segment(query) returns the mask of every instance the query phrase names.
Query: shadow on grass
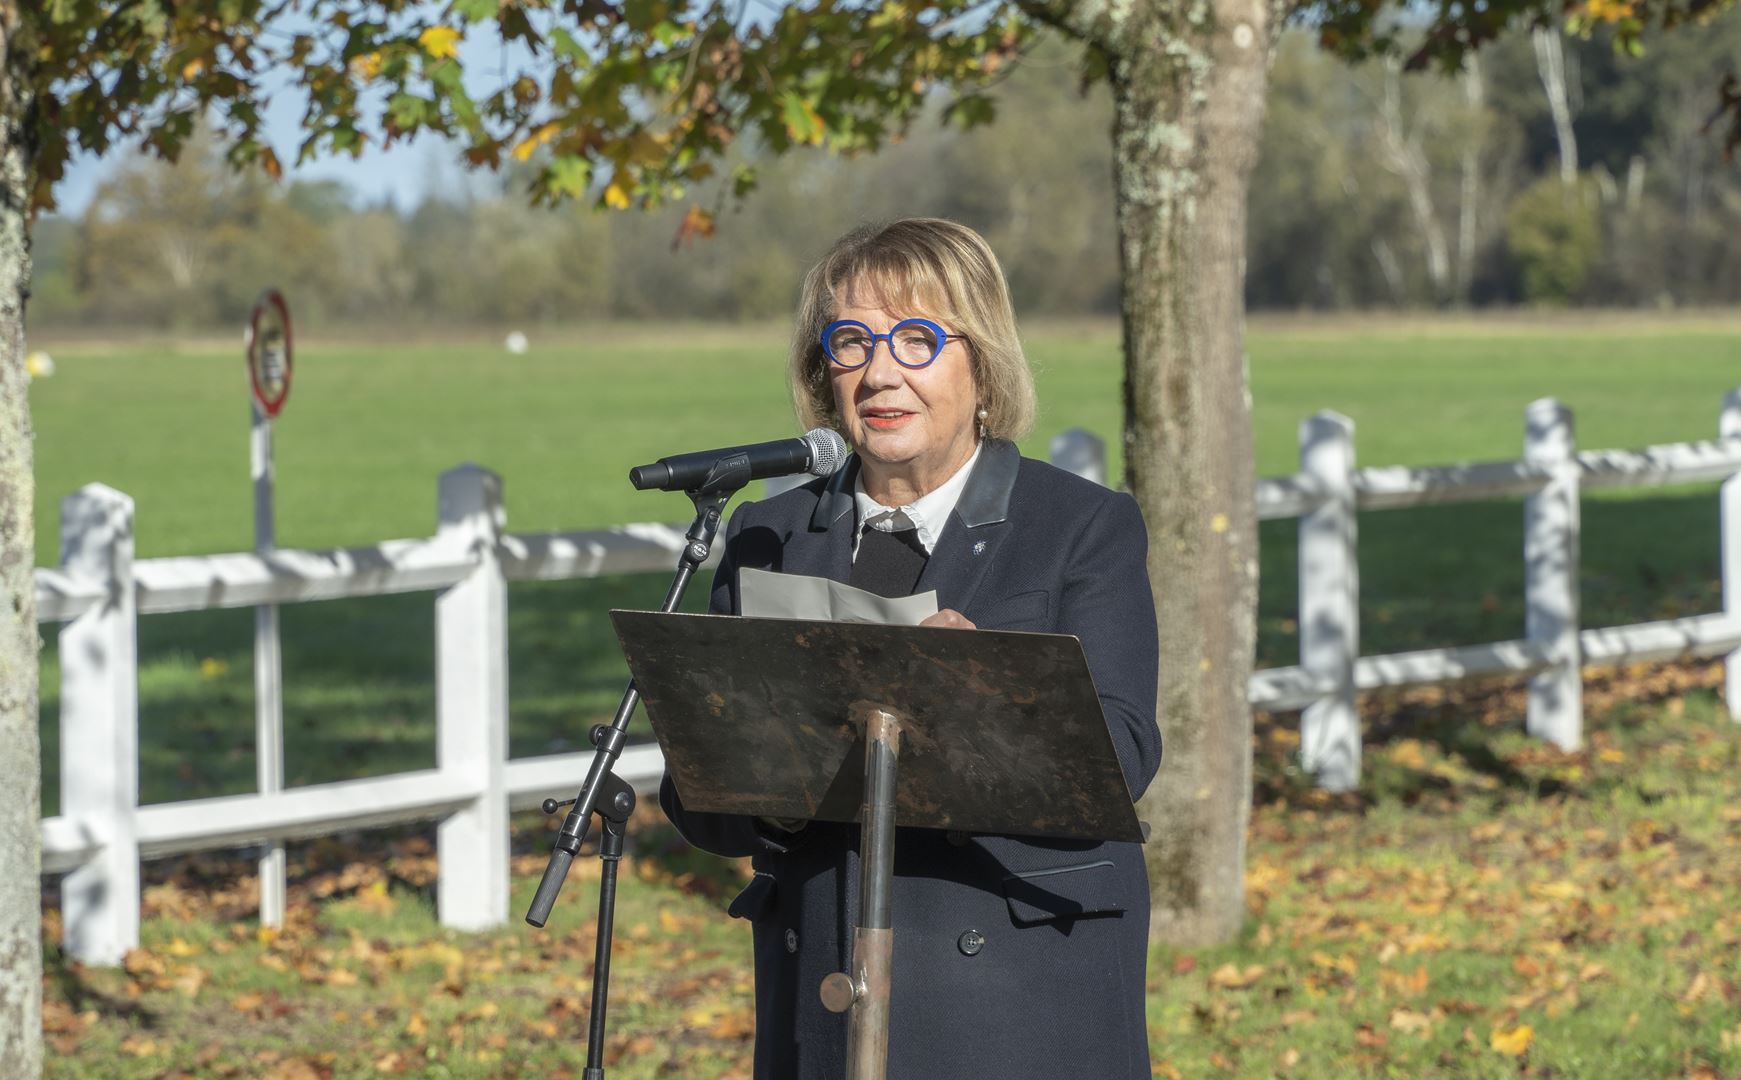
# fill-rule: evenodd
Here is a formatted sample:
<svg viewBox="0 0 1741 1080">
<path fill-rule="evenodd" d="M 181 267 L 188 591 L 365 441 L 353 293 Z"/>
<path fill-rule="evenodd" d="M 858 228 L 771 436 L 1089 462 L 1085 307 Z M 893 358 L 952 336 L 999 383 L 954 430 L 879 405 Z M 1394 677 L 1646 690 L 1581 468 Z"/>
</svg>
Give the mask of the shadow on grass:
<svg viewBox="0 0 1741 1080">
<path fill-rule="evenodd" d="M 1335 794 L 1316 789 L 1298 763 L 1300 713 L 1257 714 L 1254 726 L 1254 797 L 1258 805 L 1362 814 L 1383 803 L 1397 803 L 1415 812 L 1451 814 L 1473 806 L 1493 813 L 1518 800 L 1564 800 L 1601 804 L 1621 794 L 1646 806 L 1664 800 L 1675 786 L 1671 775 L 1651 777 L 1597 765 L 1624 761 L 1628 753 L 1662 754 L 1664 741 L 1679 746 L 1713 737 L 1708 730 L 1660 724 L 1657 714 L 1664 710 L 1678 718 L 1694 701 L 1698 709 L 1727 716 L 1722 700 L 1723 668 L 1719 660 L 1665 662 L 1584 671 L 1584 744 L 1569 752 L 1524 734 L 1528 682 L 1520 678 L 1497 678 L 1439 687 L 1420 687 L 1366 694 L 1359 701 L 1364 772 L 1358 792 Z M 1652 738 L 1639 738 L 1643 728 L 1659 732 Z"/>
</svg>

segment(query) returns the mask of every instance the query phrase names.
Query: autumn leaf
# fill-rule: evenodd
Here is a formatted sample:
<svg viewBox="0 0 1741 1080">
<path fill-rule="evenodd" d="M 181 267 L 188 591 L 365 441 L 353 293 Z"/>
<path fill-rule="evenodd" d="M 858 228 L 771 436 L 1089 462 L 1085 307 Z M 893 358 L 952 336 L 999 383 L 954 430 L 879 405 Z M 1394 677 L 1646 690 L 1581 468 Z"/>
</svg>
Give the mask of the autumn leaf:
<svg viewBox="0 0 1741 1080">
<path fill-rule="evenodd" d="M 603 194 L 603 198 L 606 205 L 614 209 L 627 209 L 631 204 L 631 198 L 619 181 L 613 180 L 606 188 Z"/>
<path fill-rule="evenodd" d="M 156 1041 L 144 1036 L 129 1036 L 121 1042 L 121 1050 L 130 1056 L 137 1057 L 145 1057 L 153 1055 L 158 1051 L 159 1047 Z"/>
<path fill-rule="evenodd" d="M 457 56 L 457 43 L 461 35 L 458 30 L 444 26 L 432 26 L 427 28 L 419 35 L 418 43 L 431 58 L 439 59 Z"/>
<path fill-rule="evenodd" d="M 554 122 L 548 122 L 535 129 L 513 148 L 512 155 L 516 160 L 524 162 L 530 158 L 537 149 L 550 141 L 560 131 L 560 125 Z"/>
<path fill-rule="evenodd" d="M 1494 1029 L 1489 1040 L 1491 1048 L 1503 1054 L 1514 1057 L 1522 1055 L 1528 1048 L 1533 1037 L 1533 1028 L 1528 1024 L 1509 1029 Z"/>
<path fill-rule="evenodd" d="M 355 56 L 348 65 L 350 72 L 356 77 L 365 81 L 375 79 L 380 73 L 382 66 L 382 55 L 377 50 Z"/>
<path fill-rule="evenodd" d="M 1242 970 L 1232 963 L 1228 963 L 1219 968 L 1210 976 L 1209 981 L 1212 986 L 1227 989 L 1245 989 L 1255 984 L 1266 971 L 1264 965 L 1251 965 Z"/>
<path fill-rule="evenodd" d="M 782 97 L 783 116 L 787 133 L 793 141 L 802 144 L 819 144 L 826 130 L 826 125 L 811 103 L 794 91 L 787 91 Z"/>
<path fill-rule="evenodd" d="M 695 237 L 711 238 L 715 232 L 716 223 L 713 215 L 700 207 L 691 205 L 688 209 L 673 240 L 673 250 L 678 249 Z M 669 913 L 662 911 L 661 916 L 662 926 Z"/>
</svg>

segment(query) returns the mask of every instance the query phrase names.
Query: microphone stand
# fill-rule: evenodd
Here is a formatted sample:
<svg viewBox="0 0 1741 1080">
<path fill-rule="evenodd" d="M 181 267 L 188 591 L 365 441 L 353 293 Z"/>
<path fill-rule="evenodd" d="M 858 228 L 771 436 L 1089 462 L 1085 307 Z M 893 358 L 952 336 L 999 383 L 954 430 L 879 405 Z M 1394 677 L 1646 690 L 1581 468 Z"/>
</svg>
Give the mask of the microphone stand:
<svg viewBox="0 0 1741 1080">
<path fill-rule="evenodd" d="M 618 863 L 622 855 L 625 826 L 636 805 L 636 792 L 612 771 L 626 742 L 626 730 L 639 699 L 638 688 L 630 679 L 611 725 L 597 724 L 590 731 L 596 753 L 578 796 L 565 802 L 546 800 L 541 806 L 548 816 L 565 805 L 571 807 L 553 843 L 551 856 L 525 918 L 533 927 L 544 927 L 570 867 L 590 827 L 590 817 L 597 812 L 602 826 L 598 855 L 602 862 L 593 987 L 590 1008 L 587 1062 L 581 1080 L 604 1080 L 603 1053 Z M 724 505 L 751 479 L 748 458 L 741 455 L 721 460 L 700 487 L 686 492 L 696 510 L 673 580 L 660 610 L 666 614 L 677 610 L 697 569 L 707 560 L 718 530 Z"/>
</svg>

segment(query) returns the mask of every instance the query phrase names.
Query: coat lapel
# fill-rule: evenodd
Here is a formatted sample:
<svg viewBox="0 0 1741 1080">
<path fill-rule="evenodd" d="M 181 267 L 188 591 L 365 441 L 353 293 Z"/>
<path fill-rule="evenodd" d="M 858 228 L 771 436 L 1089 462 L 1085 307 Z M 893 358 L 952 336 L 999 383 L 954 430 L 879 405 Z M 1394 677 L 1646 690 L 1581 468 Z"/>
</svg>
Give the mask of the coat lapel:
<svg viewBox="0 0 1741 1080">
<path fill-rule="evenodd" d="M 1008 521 L 1009 503 L 1019 466 L 1019 452 L 1013 444 L 1002 440 L 988 440 L 917 584 L 916 593 L 936 589 L 939 609 L 953 609 L 965 613 L 1010 529 Z"/>
<path fill-rule="evenodd" d="M 808 532 L 788 542 L 784 554 L 783 572 L 827 578 L 844 583 L 850 578 L 852 566 L 852 540 L 856 519 L 853 492 L 858 466 L 856 454 L 831 477 L 821 494 L 808 524 Z"/>
<path fill-rule="evenodd" d="M 943 530 L 914 591 L 937 590 L 939 606 L 965 612 L 1009 531 L 1008 508 L 1020 461 L 1018 448 L 1005 440 L 988 440 L 955 508 Z M 795 536 L 785 549 L 782 572 L 823 577 L 842 582 L 849 581 L 852 567 L 852 539 L 857 520 L 853 493 L 859 462 L 855 454 L 821 491 L 802 542 Z"/>
</svg>

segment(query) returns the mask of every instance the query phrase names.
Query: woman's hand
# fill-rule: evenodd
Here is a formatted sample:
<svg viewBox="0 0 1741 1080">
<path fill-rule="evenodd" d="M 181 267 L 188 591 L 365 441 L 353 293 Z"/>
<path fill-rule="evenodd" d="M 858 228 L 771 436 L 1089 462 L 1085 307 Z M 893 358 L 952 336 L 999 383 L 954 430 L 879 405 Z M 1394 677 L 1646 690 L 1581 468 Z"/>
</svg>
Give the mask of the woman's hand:
<svg viewBox="0 0 1741 1080">
<path fill-rule="evenodd" d="M 922 626 L 972 630 L 978 627 L 959 612 L 953 609 L 944 609 L 924 619 L 919 625 Z"/>
</svg>

